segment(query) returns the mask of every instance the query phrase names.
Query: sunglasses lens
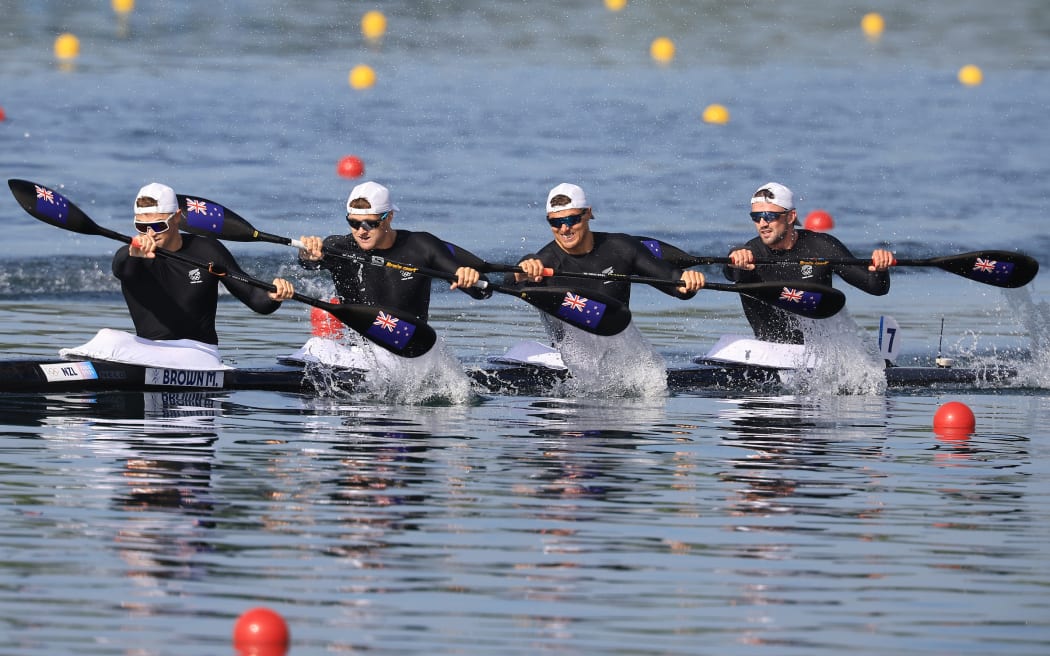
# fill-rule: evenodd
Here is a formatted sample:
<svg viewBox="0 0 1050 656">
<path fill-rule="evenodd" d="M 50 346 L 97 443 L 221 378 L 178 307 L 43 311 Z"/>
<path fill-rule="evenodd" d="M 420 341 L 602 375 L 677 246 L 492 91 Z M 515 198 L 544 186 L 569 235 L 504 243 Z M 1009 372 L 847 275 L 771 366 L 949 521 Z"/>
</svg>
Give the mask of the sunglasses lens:
<svg viewBox="0 0 1050 656">
<path fill-rule="evenodd" d="M 547 221 L 552 228 L 559 229 L 563 226 L 572 227 L 581 222 L 586 213 L 584 212 L 579 214 L 558 218 L 548 218 Z"/>
<path fill-rule="evenodd" d="M 144 234 L 149 230 L 151 230 L 155 233 L 164 233 L 168 228 L 168 224 L 165 220 L 161 222 L 143 223 L 135 223 L 135 227 L 138 232 Z"/>
<path fill-rule="evenodd" d="M 775 212 L 765 211 L 763 212 L 751 212 L 750 216 L 753 222 L 758 223 L 764 220 L 768 223 L 771 223 L 778 220 L 789 212 L 788 211 L 780 212 Z"/>
</svg>

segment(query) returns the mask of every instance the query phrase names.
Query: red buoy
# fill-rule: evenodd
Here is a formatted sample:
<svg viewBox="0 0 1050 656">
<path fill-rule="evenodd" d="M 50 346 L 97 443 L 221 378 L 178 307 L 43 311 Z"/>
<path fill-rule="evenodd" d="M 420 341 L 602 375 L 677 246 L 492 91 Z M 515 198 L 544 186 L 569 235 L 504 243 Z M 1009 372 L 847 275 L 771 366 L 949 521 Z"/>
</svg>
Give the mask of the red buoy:
<svg viewBox="0 0 1050 656">
<path fill-rule="evenodd" d="M 257 607 L 244 612 L 238 619 L 233 630 L 233 640 L 234 648 L 241 654 L 250 654 L 260 656 L 283 656 L 287 651 L 290 638 L 288 627 L 282 616 L 273 610 L 263 607 Z"/>
<path fill-rule="evenodd" d="M 933 426 L 935 432 L 947 431 L 958 432 L 972 432 L 975 428 L 976 423 L 974 414 L 968 406 L 960 402 L 952 401 L 941 405 L 934 415 Z"/>
<path fill-rule="evenodd" d="M 337 318 L 326 310 L 314 306 L 311 310 L 311 321 L 312 333 L 314 336 L 332 339 L 340 339 L 343 335 L 344 324 Z M 335 303 L 339 302 L 339 298 L 332 298 L 330 302 Z"/>
<path fill-rule="evenodd" d="M 2 106 L 0 106 L 0 122 L 6 120 L 6 114 Z"/>
<path fill-rule="evenodd" d="M 804 229 L 819 232 L 829 231 L 834 228 L 834 222 L 832 216 L 824 210 L 817 209 L 810 212 L 806 217 L 804 223 Z"/>
<path fill-rule="evenodd" d="M 340 177 L 353 178 L 361 176 L 364 172 L 364 164 L 361 159 L 352 155 L 342 157 L 337 166 L 337 172 Z"/>
</svg>

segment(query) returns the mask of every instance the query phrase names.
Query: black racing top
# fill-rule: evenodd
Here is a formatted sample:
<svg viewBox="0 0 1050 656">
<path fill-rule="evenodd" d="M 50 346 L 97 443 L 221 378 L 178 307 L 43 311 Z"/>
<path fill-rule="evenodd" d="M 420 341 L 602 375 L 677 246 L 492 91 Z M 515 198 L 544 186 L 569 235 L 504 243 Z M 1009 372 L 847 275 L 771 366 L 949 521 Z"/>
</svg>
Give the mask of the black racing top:
<svg viewBox="0 0 1050 656">
<path fill-rule="evenodd" d="M 190 339 L 214 345 L 219 344 L 215 326 L 219 281 L 237 298 L 254 311 L 263 314 L 273 313 L 282 303 L 269 298 L 267 291 L 224 277 L 218 277 L 197 266 L 161 256 L 150 258 L 130 257 L 128 245 L 115 252 L 112 264 L 113 273 L 121 282 L 121 288 L 138 336 L 155 340 Z M 202 262 L 210 263 L 231 273 L 245 275 L 224 245 L 212 238 L 183 234 L 183 244 L 178 253 Z"/>
<path fill-rule="evenodd" d="M 557 276 L 557 272 L 609 273 L 650 277 L 676 281 L 681 279 L 683 271 L 654 256 L 638 238 L 619 233 L 592 232 L 595 247 L 589 252 L 581 255 L 568 254 L 553 240 L 534 254 L 526 256 L 520 259 L 539 259 L 546 267 L 554 269 L 556 275 L 546 279 L 540 284 L 571 287 L 582 290 L 591 290 L 602 293 L 629 304 L 632 284 L 628 282 L 596 279 L 581 279 Z M 696 292 L 686 293 L 679 292 L 676 285 L 652 285 L 664 293 L 683 299 L 693 298 Z M 513 273 L 507 276 L 508 285 L 514 283 Z"/>
<path fill-rule="evenodd" d="M 777 260 L 777 265 L 759 265 L 752 271 L 725 266 L 724 274 L 727 279 L 738 282 L 785 281 L 805 280 L 832 286 L 832 271 L 849 284 L 873 295 L 885 295 L 890 290 L 890 277 L 888 271 L 869 271 L 865 265 L 825 265 L 801 262 L 812 259 L 853 258 L 853 254 L 834 236 L 797 228 L 798 239 L 792 248 L 784 250 L 771 249 L 763 243 L 759 237 L 755 237 L 742 246 L 734 247 L 730 252 L 743 248 L 751 250 L 756 260 Z M 800 344 L 804 342 L 803 334 L 791 314 L 760 301 L 741 295 L 743 310 L 757 338 L 768 341 Z"/>
<path fill-rule="evenodd" d="M 432 279 L 421 274 L 356 262 L 325 252 L 320 261 L 299 260 L 303 267 L 311 270 L 324 269 L 331 272 L 336 291 L 343 303 L 387 306 L 416 315 L 424 322 L 428 320 Z M 390 261 L 423 268 L 428 268 L 453 274 L 461 266 L 478 267 L 481 260 L 471 254 L 441 240 L 429 233 L 397 229 L 394 245 L 387 249 L 362 250 L 350 234 L 328 236 L 323 241 L 324 251 L 340 251 L 366 257 L 373 254 Z M 461 290 L 477 299 L 489 298 L 492 292 L 473 288 Z"/>
</svg>

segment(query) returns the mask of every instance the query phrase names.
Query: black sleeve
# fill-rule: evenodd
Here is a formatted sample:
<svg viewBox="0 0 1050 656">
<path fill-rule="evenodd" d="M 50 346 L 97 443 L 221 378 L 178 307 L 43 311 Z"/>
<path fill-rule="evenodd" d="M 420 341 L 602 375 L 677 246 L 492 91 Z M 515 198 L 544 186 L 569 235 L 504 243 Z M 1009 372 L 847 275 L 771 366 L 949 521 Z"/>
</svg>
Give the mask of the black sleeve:
<svg viewBox="0 0 1050 656">
<path fill-rule="evenodd" d="M 872 295 L 884 295 L 888 293 L 890 288 L 890 277 L 888 271 L 869 271 L 866 265 L 834 265 L 833 269 L 845 282 Z M 836 238 L 825 233 L 820 233 L 822 237 L 826 238 L 823 248 L 827 249 L 827 254 L 823 257 L 832 258 L 854 258 L 853 253 Z"/>
<path fill-rule="evenodd" d="M 680 280 L 683 274 L 683 270 L 675 267 L 666 261 L 656 257 L 649 249 L 644 246 L 638 237 L 626 236 L 625 243 L 629 245 L 634 254 L 633 269 L 633 275 L 665 279 L 675 281 Z M 677 285 L 669 284 L 667 285 L 650 285 L 660 291 L 683 300 L 692 299 L 697 292 L 680 292 Z"/>
<path fill-rule="evenodd" d="M 473 268 L 481 272 L 481 280 L 488 282 L 489 280 L 485 273 L 486 262 L 469 251 L 449 242 L 443 242 L 453 259 L 459 267 L 468 267 Z M 465 293 L 476 299 L 482 300 L 490 298 L 493 293 L 491 289 L 480 289 L 476 287 L 471 287 L 461 290 Z"/>
<path fill-rule="evenodd" d="M 217 265 L 226 271 L 226 275 L 220 276 L 220 280 L 229 292 L 243 303 L 254 311 L 261 314 L 271 314 L 281 306 L 281 302 L 269 298 L 269 292 L 251 284 L 232 279 L 231 275 L 243 277 L 251 277 L 242 270 L 229 250 L 219 241 L 212 239 L 206 239 L 207 245 L 212 252 L 212 257 L 207 258 L 208 262 Z"/>
</svg>

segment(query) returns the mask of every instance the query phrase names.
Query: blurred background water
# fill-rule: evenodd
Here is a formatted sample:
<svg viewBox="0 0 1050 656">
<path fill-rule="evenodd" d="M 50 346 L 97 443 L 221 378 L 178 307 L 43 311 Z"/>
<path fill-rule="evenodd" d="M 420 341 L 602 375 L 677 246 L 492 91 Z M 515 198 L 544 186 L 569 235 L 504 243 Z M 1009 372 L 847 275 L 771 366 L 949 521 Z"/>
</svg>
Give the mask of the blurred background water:
<svg viewBox="0 0 1050 656">
<path fill-rule="evenodd" d="M 1046 653 L 1047 430 L 1046 287 L 1040 280 L 1009 294 L 938 271 L 901 269 L 888 296 L 875 298 L 845 287 L 853 319 L 870 331 L 886 313 L 900 320 L 908 354 L 1033 352 L 1024 389 L 760 396 L 703 391 L 646 399 L 483 397 L 462 405 L 402 405 L 371 398 L 320 399 L 273 393 L 10 396 L 0 400 L 0 513 L 0 653 L 224 653 L 234 617 L 253 604 L 278 608 L 293 627 L 293 653 L 833 653 Z M 1040 0 L 913 2 L 629 2 L 618 12 L 598 0 L 539 2 L 140 1 L 123 17 L 104 2 L 0 0 L 0 174 L 55 186 L 102 225 L 126 232 L 136 189 L 153 180 L 224 203 L 267 231 L 292 236 L 341 232 L 346 193 L 365 178 L 389 185 L 401 210 L 396 225 L 433 232 L 492 261 L 512 261 L 550 239 L 542 217 L 546 192 L 562 180 L 580 183 L 595 207 L 595 229 L 654 235 L 698 255 L 719 255 L 753 234 L 746 204 L 756 186 L 775 179 L 795 189 L 801 216 L 820 207 L 835 216 L 835 234 L 861 255 L 882 244 L 907 258 L 993 248 L 1024 251 L 1043 261 L 1050 241 L 1042 216 L 1050 153 L 1050 6 Z M 31 218 L 9 197 L 0 204 L 6 247 L 0 258 L 0 343 L 7 357 L 50 355 L 107 327 L 131 327 L 108 263 L 116 242 L 58 231 Z M 724 332 L 747 332 L 735 295 L 711 292 L 685 303 L 639 289 L 632 303 L 640 329 L 673 364 L 705 351 Z M 455 355 L 469 365 L 541 333 L 534 311 L 507 296 L 476 303 L 457 293 L 437 293 L 431 320 Z M 299 346 L 310 332 L 307 309 L 290 305 L 265 318 L 224 300 L 219 330 L 225 356 L 236 364 L 266 364 Z M 293 267 L 294 252 L 265 244 L 233 244 L 240 261 L 256 276 L 289 275 L 303 292 L 325 297 L 331 285 Z M 949 397 L 969 403 L 978 417 L 978 434 L 953 443 L 929 432 L 930 416 Z M 381 9 L 388 27 L 379 41 L 362 36 L 362 15 Z M 79 38 L 79 57 L 58 61 L 52 46 L 63 31 Z M 347 154 L 365 161 L 363 178 L 340 178 L 335 166 Z M 676 45 L 671 63 L 654 62 L 649 45 L 663 35 Z M 376 71 L 375 85 L 354 90 L 347 76 L 362 63 Z M 886 20 L 880 38 L 867 39 L 859 26 L 868 11 Z M 956 78 L 963 65 L 980 66 L 984 82 L 968 87 Z M 704 109 L 717 102 L 730 112 L 725 125 L 703 122 Z"/>
</svg>

